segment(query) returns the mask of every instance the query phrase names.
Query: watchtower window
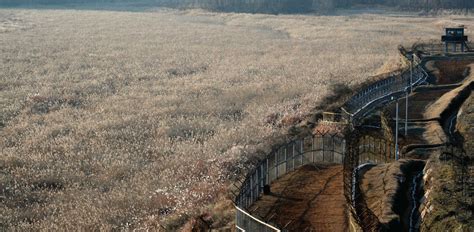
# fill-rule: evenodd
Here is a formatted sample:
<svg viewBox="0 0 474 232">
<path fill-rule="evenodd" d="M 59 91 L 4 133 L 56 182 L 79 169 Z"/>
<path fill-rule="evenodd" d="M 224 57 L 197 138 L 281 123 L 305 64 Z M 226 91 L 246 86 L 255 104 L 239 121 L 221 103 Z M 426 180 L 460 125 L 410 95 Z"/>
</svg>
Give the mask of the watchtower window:
<svg viewBox="0 0 474 232">
<path fill-rule="evenodd" d="M 464 52 L 464 48 L 466 45 L 467 40 L 468 42 L 468 37 L 464 35 L 464 30 L 463 26 L 458 28 L 446 28 L 446 33 L 443 37 L 442 35 L 442 40 L 445 44 L 446 48 L 446 52 L 448 52 L 448 48 L 451 44 L 454 52 L 456 52 L 456 48 L 459 44 L 461 47 L 461 52 Z"/>
<path fill-rule="evenodd" d="M 446 36 L 453 37 L 460 37 L 464 36 L 464 28 L 447 28 L 446 31 Z"/>
</svg>

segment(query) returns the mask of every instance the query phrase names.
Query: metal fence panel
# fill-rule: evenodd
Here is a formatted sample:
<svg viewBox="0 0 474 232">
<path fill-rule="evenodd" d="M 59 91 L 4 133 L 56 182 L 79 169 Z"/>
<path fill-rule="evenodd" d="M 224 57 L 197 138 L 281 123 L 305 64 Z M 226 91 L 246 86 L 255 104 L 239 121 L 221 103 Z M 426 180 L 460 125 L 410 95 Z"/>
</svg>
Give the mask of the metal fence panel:
<svg viewBox="0 0 474 232">
<path fill-rule="evenodd" d="M 378 140 L 367 137 L 361 139 L 357 144 L 358 148 L 346 148 L 346 141 L 342 136 L 326 135 L 317 135 L 295 140 L 286 144 L 278 149 L 271 152 L 247 177 L 243 182 L 236 200 L 237 207 L 248 208 L 259 198 L 263 191 L 263 187 L 287 173 L 304 165 L 316 162 L 346 163 L 347 158 L 345 153 L 358 155 L 349 159 L 357 159 L 356 163 L 375 162 L 373 163 L 385 162 L 395 159 L 395 154 L 390 142 L 383 140 Z M 414 86 L 421 84 L 426 78 L 427 74 L 420 65 L 421 61 L 419 57 L 415 56 L 414 59 L 416 66 L 413 70 L 413 80 L 410 81 L 410 74 L 406 72 L 401 74 L 392 76 L 384 80 L 379 81 L 367 87 L 347 101 L 343 109 L 349 115 L 344 117 L 354 121 L 354 115 L 375 101 L 382 98 L 398 92 L 405 91 Z M 238 229 L 248 231 L 280 231 L 275 227 L 269 230 L 269 226 L 242 210 L 238 210 L 237 217 L 236 215 Z M 353 150 L 349 153 L 346 149 Z M 351 185 L 351 183 L 345 183 L 345 185 Z M 344 170 L 347 171 L 345 166 Z"/>
<path fill-rule="evenodd" d="M 356 221 L 361 227 L 363 231 L 381 231 L 382 225 L 376 216 L 367 205 L 360 192 L 360 187 L 357 182 L 358 176 L 358 172 L 362 166 L 367 163 L 377 163 L 386 157 L 385 153 L 380 153 L 382 144 L 388 150 L 393 145 L 391 141 L 372 137 L 373 136 L 361 136 L 359 132 L 356 131 L 352 133 L 347 142 L 347 150 L 345 154 L 344 165 L 344 192 L 345 198 L 350 202 L 350 211 Z M 362 222 L 374 222 L 368 224 Z M 395 160 L 394 156 L 393 159 L 387 161 Z"/>
<path fill-rule="evenodd" d="M 267 159 L 268 161 L 268 182 L 270 183 L 277 178 L 276 160 L 275 153 L 273 153 L 269 155 Z"/>
<path fill-rule="evenodd" d="M 377 100 L 395 93 L 399 92 L 403 92 L 408 90 L 413 87 L 422 83 L 428 76 L 427 74 L 420 65 L 421 63 L 421 59 L 415 55 L 414 60 L 415 67 L 413 69 L 413 77 L 410 81 L 411 74 L 409 69 L 400 74 L 397 74 L 384 80 L 378 81 L 363 89 L 357 94 L 347 101 L 343 108 L 348 113 L 352 115 L 353 117 L 358 114 L 361 110 L 369 105 L 373 102 Z"/>
</svg>

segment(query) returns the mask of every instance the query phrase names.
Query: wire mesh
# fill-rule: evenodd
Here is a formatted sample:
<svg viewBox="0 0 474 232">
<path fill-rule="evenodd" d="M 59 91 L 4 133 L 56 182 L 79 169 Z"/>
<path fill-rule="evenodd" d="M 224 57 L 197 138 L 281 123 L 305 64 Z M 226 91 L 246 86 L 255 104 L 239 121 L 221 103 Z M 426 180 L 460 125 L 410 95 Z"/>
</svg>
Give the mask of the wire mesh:
<svg viewBox="0 0 474 232">
<path fill-rule="evenodd" d="M 345 143 L 343 135 L 339 134 L 320 133 L 291 141 L 280 146 L 273 150 L 249 172 L 239 189 L 238 193 L 234 201 L 236 205 L 241 211 L 237 212 L 236 227 L 246 231 L 276 231 L 267 229 L 263 224 L 256 220 L 256 217 L 246 212 L 252 204 L 260 198 L 264 191 L 264 186 L 269 184 L 284 175 L 304 165 L 318 162 L 331 163 L 342 163 L 344 159 L 345 147 Z"/>
</svg>

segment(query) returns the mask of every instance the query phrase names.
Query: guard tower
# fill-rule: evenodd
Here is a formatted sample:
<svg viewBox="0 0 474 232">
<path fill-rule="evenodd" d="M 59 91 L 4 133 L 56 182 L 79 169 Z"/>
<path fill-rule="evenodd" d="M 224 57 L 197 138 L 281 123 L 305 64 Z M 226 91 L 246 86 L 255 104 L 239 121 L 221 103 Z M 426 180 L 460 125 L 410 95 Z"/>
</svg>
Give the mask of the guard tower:
<svg viewBox="0 0 474 232">
<path fill-rule="evenodd" d="M 460 27 L 456 28 L 446 28 L 446 35 L 442 36 L 442 40 L 445 44 L 445 48 L 446 52 L 449 52 L 449 45 L 452 44 L 453 46 L 453 52 L 457 52 L 457 47 L 459 44 L 461 48 L 461 52 L 464 52 L 466 45 L 467 40 L 468 42 L 468 37 L 464 35 L 464 29 L 463 27 Z"/>
</svg>

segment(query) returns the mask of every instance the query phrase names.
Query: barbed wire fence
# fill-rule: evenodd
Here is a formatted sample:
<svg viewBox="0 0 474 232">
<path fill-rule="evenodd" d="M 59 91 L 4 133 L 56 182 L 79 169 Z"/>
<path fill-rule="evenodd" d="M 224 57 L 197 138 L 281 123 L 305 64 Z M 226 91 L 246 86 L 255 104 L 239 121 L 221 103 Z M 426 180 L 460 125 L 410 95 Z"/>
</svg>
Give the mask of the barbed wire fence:
<svg viewBox="0 0 474 232">
<path fill-rule="evenodd" d="M 428 76 L 422 65 L 422 60 L 415 52 L 410 55 L 406 53 L 404 47 L 399 47 L 400 51 L 406 62 L 411 64 L 409 69 L 404 71 L 399 75 L 392 76 L 374 83 L 370 85 L 347 101 L 342 109 L 350 118 L 352 125 L 352 131 L 346 135 L 347 149 L 344 162 L 344 194 L 346 199 L 349 204 L 349 212 L 359 226 L 365 231 L 388 231 L 378 218 L 367 205 L 365 200 L 361 194 L 361 190 L 358 183 L 359 171 L 366 165 L 386 163 L 394 161 L 397 159 L 395 144 L 391 138 L 376 138 L 370 135 L 366 134 L 362 128 L 358 128 L 358 123 L 359 119 L 364 117 L 364 111 L 372 105 L 377 105 L 393 99 L 388 99 L 394 96 L 398 100 L 402 94 L 412 90 L 412 88 L 422 84 L 427 80 Z M 404 154 L 397 154 L 402 158 Z"/>
<path fill-rule="evenodd" d="M 382 100 L 389 100 L 388 97 L 400 94 L 405 93 L 415 87 L 424 83 L 429 76 L 422 66 L 422 59 L 417 54 L 413 54 L 411 59 L 404 55 L 405 58 L 410 64 L 413 60 L 413 67 L 404 71 L 400 74 L 390 76 L 384 79 L 375 82 L 361 90 L 353 96 L 343 105 L 342 110 L 347 116 L 352 123 L 357 124 L 360 118 L 364 116 L 365 110 L 372 105 L 377 103 Z"/>
<path fill-rule="evenodd" d="M 318 133 L 301 139 L 297 139 L 283 145 L 272 151 L 249 172 L 238 190 L 234 193 L 237 212 L 236 217 L 236 228 L 240 231 L 283 231 L 281 226 L 268 222 L 261 218 L 248 212 L 250 206 L 269 190 L 270 183 L 285 174 L 307 164 L 324 162 L 344 164 L 344 192 L 346 199 L 350 204 L 350 211 L 360 226 L 365 227 L 370 231 L 379 231 L 382 227 L 378 219 L 362 200 L 357 182 L 357 175 L 360 163 L 376 163 L 389 162 L 395 159 L 395 149 L 392 140 L 362 136 L 355 127 L 359 119 L 367 109 L 384 99 L 398 94 L 397 98 L 403 93 L 426 81 L 428 75 L 421 65 L 422 61 L 418 55 L 412 54 L 413 68 L 371 84 L 349 99 L 342 108 L 342 117 L 338 118 L 338 121 L 350 123 L 351 132 L 331 134 L 327 133 Z"/>
<path fill-rule="evenodd" d="M 441 152 L 440 161 L 451 164 L 455 173 L 456 183 L 460 185 L 462 189 L 462 195 L 471 198 L 473 195 L 474 190 L 473 189 L 472 177 L 470 174 L 469 167 L 472 166 L 472 155 L 467 155 L 466 151 L 463 149 L 462 144 L 451 143 L 448 143 L 441 147 Z M 412 50 L 419 53 L 430 56 L 436 55 L 445 54 L 446 50 L 445 44 L 435 41 L 430 41 L 423 43 L 417 43 L 412 46 Z M 470 52 L 474 51 L 474 42 L 466 42 L 466 49 Z"/>
<path fill-rule="evenodd" d="M 342 164 L 345 151 L 345 143 L 343 135 L 338 133 L 333 134 L 329 133 L 316 132 L 315 134 L 299 139 L 294 140 L 275 149 L 256 165 L 254 169 L 248 173 L 239 190 L 235 195 L 235 203 L 240 213 L 237 214 L 237 227 L 245 231 L 261 231 L 255 229 L 263 226 L 271 229 L 271 231 L 275 231 L 276 226 L 248 213 L 249 207 L 264 194 L 268 194 L 270 183 L 280 177 L 305 165 L 315 163 L 337 163 Z"/>
<path fill-rule="evenodd" d="M 372 165 L 392 162 L 396 160 L 395 150 L 395 146 L 392 140 L 373 136 L 364 133 L 363 129 L 357 128 L 346 136 L 347 146 L 347 150 L 344 162 L 344 194 L 346 199 L 349 204 L 349 211 L 356 222 L 362 229 L 364 231 L 385 231 L 386 229 L 373 212 L 367 205 L 365 200 L 361 193 L 359 182 L 359 171 L 367 165 Z"/>
</svg>

